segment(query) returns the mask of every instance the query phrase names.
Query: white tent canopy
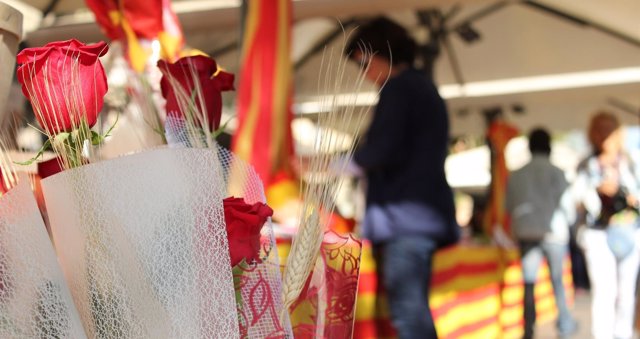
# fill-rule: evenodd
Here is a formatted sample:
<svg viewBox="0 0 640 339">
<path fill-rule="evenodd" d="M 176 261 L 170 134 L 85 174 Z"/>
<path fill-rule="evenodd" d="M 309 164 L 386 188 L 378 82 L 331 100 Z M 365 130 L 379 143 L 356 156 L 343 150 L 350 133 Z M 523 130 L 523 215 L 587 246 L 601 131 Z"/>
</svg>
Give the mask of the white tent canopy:
<svg viewBox="0 0 640 339">
<path fill-rule="evenodd" d="M 428 33 L 418 22 L 416 10 L 435 9 L 452 14 L 445 28 L 451 30 L 468 21 L 480 35 L 480 39 L 468 44 L 452 31 L 449 37 L 450 50 L 444 49 L 435 66 L 435 78 L 450 107 L 453 135 L 484 132 L 484 122 L 481 111 L 497 107 L 503 108 L 507 118 L 524 130 L 536 125 L 544 125 L 558 131 L 584 127 L 590 114 L 598 108 L 611 108 L 620 112 L 619 116 L 628 123 L 635 123 L 639 119 L 618 109 L 622 102 L 637 114 L 640 103 L 640 23 L 636 16 L 640 11 L 640 2 L 633 0 L 611 0 L 604 3 L 598 0 L 478 1 L 459 1 L 457 6 L 446 0 L 298 0 L 294 2 L 294 20 L 293 61 L 298 63 L 295 80 L 296 102 L 301 103 L 314 100 L 321 54 L 307 55 L 343 22 L 384 14 L 409 28 L 422 43 L 427 39 Z M 209 52 L 230 71 L 238 71 L 237 43 L 240 29 L 240 0 L 174 0 L 173 5 L 181 20 L 188 45 Z M 27 45 L 40 45 L 50 41 L 74 37 L 87 41 L 104 39 L 82 0 L 10 0 L 9 3 L 26 10 Z M 343 41 L 339 37 L 328 44 L 339 49 Z M 459 68 L 460 77 L 455 75 L 455 65 Z"/>
</svg>

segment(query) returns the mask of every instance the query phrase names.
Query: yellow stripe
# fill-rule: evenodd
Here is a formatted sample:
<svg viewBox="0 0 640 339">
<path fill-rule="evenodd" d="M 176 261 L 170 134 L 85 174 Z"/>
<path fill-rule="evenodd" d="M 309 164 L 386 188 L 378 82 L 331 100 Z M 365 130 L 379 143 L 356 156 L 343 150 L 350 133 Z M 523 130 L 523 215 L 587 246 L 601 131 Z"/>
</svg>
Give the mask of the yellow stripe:
<svg viewBox="0 0 640 339">
<path fill-rule="evenodd" d="M 507 308 L 503 308 L 500 313 L 500 322 L 504 328 L 510 326 L 517 324 L 522 320 L 523 316 L 523 309 L 521 304 L 517 306 Z"/>
<path fill-rule="evenodd" d="M 503 303 L 509 305 L 518 303 L 522 303 L 523 297 L 524 292 L 522 286 L 517 286 L 519 287 L 508 287 L 504 289 L 503 290 L 501 294 L 503 299 Z"/>
<path fill-rule="evenodd" d="M 500 338 L 501 328 L 497 323 L 495 324 L 491 324 L 478 330 L 468 334 L 461 335 L 458 339 L 481 339 Z"/>
<path fill-rule="evenodd" d="M 360 273 L 376 273 L 376 266 L 375 262 L 373 258 L 373 254 L 371 246 L 367 243 L 363 243 L 361 258 Z"/>
<path fill-rule="evenodd" d="M 442 337 L 446 337 L 450 333 L 461 327 L 474 324 L 485 319 L 498 316 L 500 311 L 500 299 L 495 295 L 478 301 L 465 304 L 464 307 L 455 308 L 435 320 L 437 329 Z"/>
<path fill-rule="evenodd" d="M 432 287 L 432 294 L 439 294 L 448 295 L 462 291 L 468 291 L 473 289 L 486 287 L 490 285 L 497 285 L 499 282 L 499 275 L 495 272 L 489 272 L 489 273 L 470 276 L 468 275 L 461 275 L 449 281 L 448 283 Z"/>
<path fill-rule="evenodd" d="M 522 282 L 522 270 L 520 266 L 516 264 L 513 264 L 515 265 L 506 268 L 504 272 L 504 280 L 505 284 L 518 284 Z"/>
<path fill-rule="evenodd" d="M 357 305 L 356 309 L 355 316 L 356 321 L 369 320 L 377 318 L 376 307 L 376 294 L 358 294 L 357 299 Z"/>
<path fill-rule="evenodd" d="M 503 332 L 502 335 L 501 339 L 518 339 L 522 338 L 524 331 L 523 333 L 523 329 L 520 325 L 520 327 L 515 327 Z"/>
<path fill-rule="evenodd" d="M 470 264 L 491 263 L 497 262 L 500 258 L 501 255 L 500 250 L 494 247 L 471 247 L 459 246 L 437 254 L 434 258 L 434 270 L 440 271 L 446 269 L 451 268 L 460 263 Z M 509 263 L 519 260 L 519 254 L 517 250 L 507 250 L 503 253 Z"/>
</svg>

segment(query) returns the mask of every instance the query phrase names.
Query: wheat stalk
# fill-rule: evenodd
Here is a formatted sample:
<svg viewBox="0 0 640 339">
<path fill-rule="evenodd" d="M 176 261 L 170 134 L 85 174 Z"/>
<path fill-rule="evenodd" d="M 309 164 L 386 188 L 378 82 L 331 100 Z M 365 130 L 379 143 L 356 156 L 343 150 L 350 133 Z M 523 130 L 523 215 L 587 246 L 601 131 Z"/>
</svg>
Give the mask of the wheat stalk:
<svg viewBox="0 0 640 339">
<path fill-rule="evenodd" d="M 330 95 L 321 95 L 320 108 L 326 113 L 321 113 L 317 124 L 318 130 L 315 140 L 314 151 L 318 154 L 310 160 L 308 182 L 301 193 L 302 206 L 299 218 L 299 229 L 293 240 L 283 276 L 282 298 L 285 312 L 290 308 L 302 292 L 309 275 L 317 261 L 324 234 L 329 218 L 321 218 L 321 213 L 331 214 L 335 207 L 334 196 L 341 186 L 342 181 L 328 177 L 327 170 L 340 156 L 348 161 L 339 162 L 339 168 L 333 168 L 337 176 L 345 172 L 346 167 L 352 156 L 361 128 L 364 114 L 369 108 L 357 105 L 358 95 L 365 80 L 364 75 L 369 66 L 369 62 L 360 64 L 360 71 L 355 78 L 348 77 L 345 72 L 347 60 L 340 55 L 336 58 L 334 54 L 325 50 L 321 63 L 320 74 L 317 91 Z M 355 124 L 354 138 L 334 130 L 335 126 L 349 126 Z M 341 154 L 335 152 L 336 147 L 347 144 L 351 145 Z M 365 47 L 360 50 L 366 56 L 371 55 Z M 354 93 L 346 98 L 339 93 Z M 342 109 L 337 108 L 345 103 L 344 99 L 348 100 Z M 362 60 L 371 60 L 366 57 Z"/>
</svg>

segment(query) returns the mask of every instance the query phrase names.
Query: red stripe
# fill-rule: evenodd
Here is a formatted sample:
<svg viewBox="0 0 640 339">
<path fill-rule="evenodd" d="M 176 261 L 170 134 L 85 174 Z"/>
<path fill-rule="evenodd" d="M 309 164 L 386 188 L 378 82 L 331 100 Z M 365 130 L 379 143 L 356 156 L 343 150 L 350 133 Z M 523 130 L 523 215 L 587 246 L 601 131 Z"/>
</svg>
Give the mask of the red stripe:
<svg viewBox="0 0 640 339">
<path fill-rule="evenodd" d="M 498 268 L 498 262 L 487 262 L 485 263 L 460 263 L 446 270 L 434 272 L 431 282 L 431 286 L 435 287 L 436 286 L 443 285 L 459 276 L 470 276 L 495 272 Z M 469 278 L 473 277 L 466 277 Z"/>
<path fill-rule="evenodd" d="M 374 339 L 378 338 L 377 331 L 377 322 L 373 320 L 363 320 L 361 321 L 356 321 L 354 325 L 354 329 L 353 338 L 356 339 Z"/>
<path fill-rule="evenodd" d="M 389 319 L 383 319 L 375 320 L 371 319 L 369 320 L 364 320 L 356 321 L 354 325 L 354 329 L 353 336 L 354 339 L 370 339 L 391 338 L 395 338 L 396 332 L 391 323 Z"/>
<path fill-rule="evenodd" d="M 276 69 L 278 56 L 277 44 L 279 19 L 288 18 L 288 13 L 280 13 L 277 1 L 261 1 L 260 6 L 260 12 L 257 19 L 256 30 L 252 41 L 247 43 L 245 52 L 246 57 L 242 66 L 241 80 L 238 92 L 238 108 L 239 126 L 237 135 L 242 135 L 251 139 L 252 148 L 249 159 L 244 159 L 252 164 L 267 187 L 271 181 L 274 149 L 288 145 L 275 145 L 272 137 L 273 129 L 272 119 L 273 115 L 273 104 L 275 95 L 287 95 L 291 93 L 281 93 L 282 89 L 274 89 L 274 81 L 276 73 L 282 70 Z M 245 135 L 239 132 L 244 131 L 247 110 L 253 99 L 252 91 L 255 81 L 259 81 L 257 90 L 260 94 L 260 99 L 257 105 L 258 117 L 253 135 Z M 288 124 L 286 120 L 278 123 Z M 234 148 L 237 143 L 234 139 Z"/>
<path fill-rule="evenodd" d="M 377 279 L 376 274 L 372 272 L 368 272 L 364 273 L 361 271 L 359 279 L 358 290 L 358 295 L 369 294 L 375 294 L 377 287 Z"/>
</svg>

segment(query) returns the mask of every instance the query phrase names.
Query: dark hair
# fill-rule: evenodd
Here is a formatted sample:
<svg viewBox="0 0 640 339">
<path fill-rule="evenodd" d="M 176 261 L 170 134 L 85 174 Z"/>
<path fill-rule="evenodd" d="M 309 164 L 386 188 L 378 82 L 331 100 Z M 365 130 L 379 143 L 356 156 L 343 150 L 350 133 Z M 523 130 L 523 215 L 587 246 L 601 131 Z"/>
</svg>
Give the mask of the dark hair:
<svg viewBox="0 0 640 339">
<path fill-rule="evenodd" d="M 550 135 L 545 129 L 541 128 L 534 128 L 529 134 L 529 149 L 532 154 L 544 154 L 549 155 L 551 151 L 550 139 Z"/>
<path fill-rule="evenodd" d="M 345 50 L 345 54 L 351 59 L 355 52 L 361 50 L 366 50 L 378 56 L 386 59 L 390 61 L 392 65 L 396 65 L 406 63 L 413 66 L 417 49 L 416 43 L 405 28 L 391 20 L 384 17 L 378 17 L 356 29 L 355 34 L 350 40 Z"/>
</svg>

